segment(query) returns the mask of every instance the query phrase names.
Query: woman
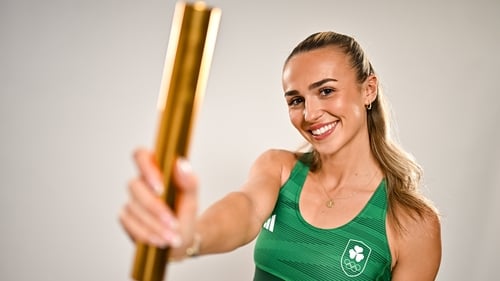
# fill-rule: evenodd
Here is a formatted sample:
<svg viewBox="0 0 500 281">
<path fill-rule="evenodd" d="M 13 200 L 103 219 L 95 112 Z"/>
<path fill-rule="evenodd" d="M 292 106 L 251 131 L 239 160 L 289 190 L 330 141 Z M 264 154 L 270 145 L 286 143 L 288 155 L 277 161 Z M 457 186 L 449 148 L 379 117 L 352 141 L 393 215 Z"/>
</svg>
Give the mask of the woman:
<svg viewBox="0 0 500 281">
<path fill-rule="evenodd" d="M 197 217 L 197 181 L 187 162 L 179 158 L 174 175 L 179 187 L 178 211 L 175 215 L 157 197 L 155 190 L 161 190 L 160 174 L 148 150 L 138 149 L 134 155 L 141 175 L 130 183 L 131 195 L 120 216 L 122 224 L 132 238 L 161 247 L 172 246 L 172 258 L 231 251 L 252 241 L 258 236 L 254 255 L 256 268 L 254 280 L 435 280 L 440 263 L 441 255 L 440 222 L 436 211 L 419 192 L 421 168 L 390 139 L 388 115 L 375 72 L 358 43 L 352 37 L 332 32 L 323 32 L 310 35 L 294 49 L 285 62 L 282 80 L 291 123 L 311 146 L 307 153 L 278 150 L 265 151 L 253 164 L 248 179 L 238 192 L 232 192 Z"/>
</svg>

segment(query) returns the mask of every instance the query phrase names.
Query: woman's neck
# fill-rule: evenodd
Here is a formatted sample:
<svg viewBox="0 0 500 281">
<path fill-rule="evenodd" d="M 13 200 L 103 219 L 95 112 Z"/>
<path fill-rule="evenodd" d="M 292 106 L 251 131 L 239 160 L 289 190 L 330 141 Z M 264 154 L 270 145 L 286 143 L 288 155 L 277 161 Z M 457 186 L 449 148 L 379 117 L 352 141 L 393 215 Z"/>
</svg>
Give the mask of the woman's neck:
<svg viewBox="0 0 500 281">
<path fill-rule="evenodd" d="M 358 146 L 355 150 L 349 151 L 343 151 L 330 155 L 320 154 L 321 164 L 320 169 L 316 172 L 322 179 L 325 183 L 329 183 L 329 186 L 349 186 L 354 185 L 358 186 L 363 183 L 365 183 L 372 178 L 374 174 L 383 174 L 380 165 L 371 151 L 369 145 L 362 147 Z"/>
</svg>

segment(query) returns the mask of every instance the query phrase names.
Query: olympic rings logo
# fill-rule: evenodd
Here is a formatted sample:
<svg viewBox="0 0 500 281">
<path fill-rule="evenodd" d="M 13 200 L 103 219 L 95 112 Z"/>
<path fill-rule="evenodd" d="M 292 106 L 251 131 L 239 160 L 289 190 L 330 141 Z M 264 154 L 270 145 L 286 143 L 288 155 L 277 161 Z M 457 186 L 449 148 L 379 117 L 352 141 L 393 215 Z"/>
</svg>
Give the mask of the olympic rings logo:
<svg viewBox="0 0 500 281">
<path fill-rule="evenodd" d="M 361 275 L 365 269 L 371 254 L 372 250 L 367 244 L 359 240 L 349 239 L 344 249 L 344 251 L 339 261 L 342 269 L 345 274 L 349 277 L 355 277 Z"/>
<path fill-rule="evenodd" d="M 343 261 L 344 264 L 346 269 L 350 270 L 355 273 L 360 271 L 362 267 L 357 263 L 354 261 L 347 258 L 346 257 Z"/>
</svg>

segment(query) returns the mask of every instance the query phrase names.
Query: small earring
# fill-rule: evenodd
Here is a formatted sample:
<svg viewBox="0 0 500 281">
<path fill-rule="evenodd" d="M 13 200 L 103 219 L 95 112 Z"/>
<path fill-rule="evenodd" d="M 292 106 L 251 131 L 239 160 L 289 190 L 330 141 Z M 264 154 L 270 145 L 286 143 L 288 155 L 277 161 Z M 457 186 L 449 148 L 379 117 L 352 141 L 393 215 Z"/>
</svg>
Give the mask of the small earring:
<svg viewBox="0 0 500 281">
<path fill-rule="evenodd" d="M 367 110 L 371 110 L 372 108 L 372 102 L 370 102 L 366 107 Z"/>
</svg>

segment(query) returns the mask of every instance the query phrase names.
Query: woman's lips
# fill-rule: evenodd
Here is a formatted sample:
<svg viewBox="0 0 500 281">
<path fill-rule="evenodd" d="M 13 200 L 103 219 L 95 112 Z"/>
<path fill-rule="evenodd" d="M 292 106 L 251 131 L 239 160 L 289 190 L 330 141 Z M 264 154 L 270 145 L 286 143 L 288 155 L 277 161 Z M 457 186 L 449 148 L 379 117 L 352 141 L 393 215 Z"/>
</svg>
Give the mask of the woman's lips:
<svg viewBox="0 0 500 281">
<path fill-rule="evenodd" d="M 311 129 L 308 131 L 317 139 L 321 139 L 327 136 L 333 132 L 338 122 L 339 121 L 334 121 L 336 122 L 329 123 L 321 126 L 317 128 Z"/>
</svg>

